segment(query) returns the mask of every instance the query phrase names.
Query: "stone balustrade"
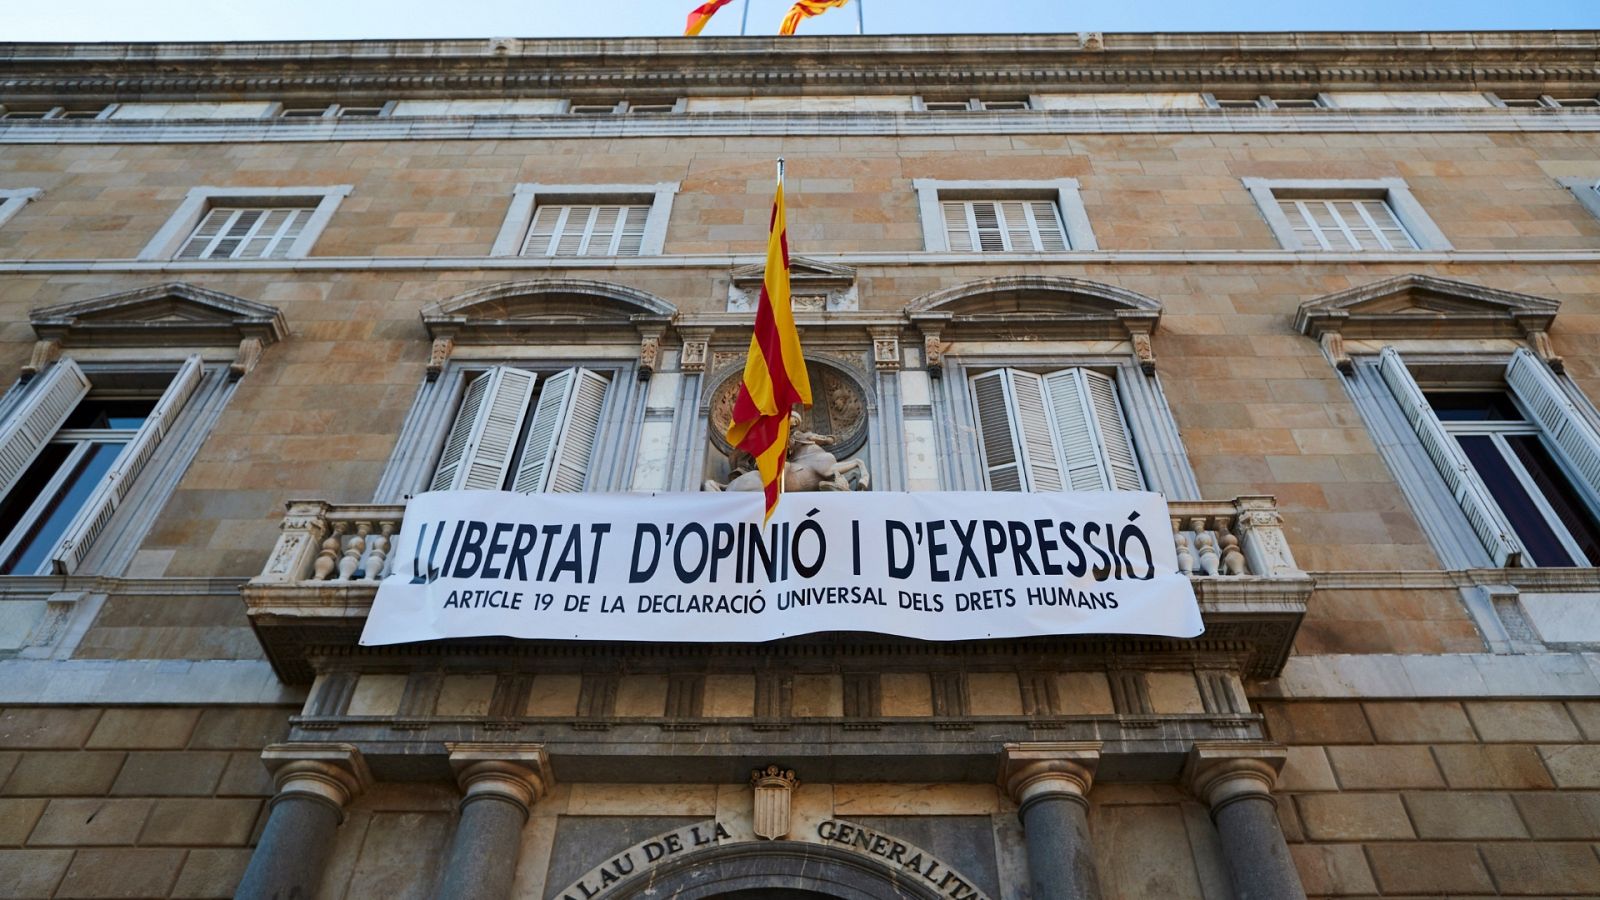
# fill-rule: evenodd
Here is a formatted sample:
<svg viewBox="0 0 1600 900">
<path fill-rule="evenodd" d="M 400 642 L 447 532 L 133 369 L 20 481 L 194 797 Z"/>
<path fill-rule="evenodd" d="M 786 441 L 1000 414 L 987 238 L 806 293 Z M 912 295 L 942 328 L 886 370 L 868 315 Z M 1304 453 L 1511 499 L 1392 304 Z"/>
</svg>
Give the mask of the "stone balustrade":
<svg viewBox="0 0 1600 900">
<path fill-rule="evenodd" d="M 405 509 L 404 505 L 336 504 L 318 500 L 290 501 L 280 537 L 263 572 L 252 583 L 271 584 L 314 582 L 374 583 L 390 572 L 394 540 L 400 531 Z M 1262 577 L 1303 577 L 1289 550 L 1275 500 L 1269 496 L 1246 496 L 1224 501 L 1178 501 L 1168 504 L 1180 571 L 1195 578 Z"/>
</svg>

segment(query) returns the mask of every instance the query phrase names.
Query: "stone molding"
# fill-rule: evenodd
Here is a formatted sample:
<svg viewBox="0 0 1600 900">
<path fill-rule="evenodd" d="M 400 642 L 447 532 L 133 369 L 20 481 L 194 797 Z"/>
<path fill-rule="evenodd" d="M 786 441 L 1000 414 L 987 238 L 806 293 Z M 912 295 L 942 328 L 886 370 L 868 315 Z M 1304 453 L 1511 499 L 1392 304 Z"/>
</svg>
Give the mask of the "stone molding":
<svg viewBox="0 0 1600 900">
<path fill-rule="evenodd" d="M 289 335 L 285 318 L 278 308 L 183 282 L 171 282 L 33 309 L 28 316 L 37 339 L 67 346 L 169 347 L 174 346 L 228 346 L 255 339 L 263 347 L 285 339 Z"/>
<path fill-rule="evenodd" d="M 1345 347 L 1346 340 L 1463 340 L 1483 338 L 1510 338 L 1524 340 L 1532 351 L 1559 373 L 1562 359 L 1554 353 L 1547 334 L 1561 304 L 1557 301 L 1458 280 L 1409 273 L 1301 303 L 1293 320 L 1296 330 L 1319 341 L 1332 364 L 1348 375 L 1354 371 L 1354 363 Z"/>
<path fill-rule="evenodd" d="M 1101 756 L 1102 742 L 1038 742 L 1006 744 L 1002 751 L 999 784 L 1020 810 L 1046 797 L 1064 797 L 1087 807 L 1087 795 L 1092 786 Z"/>
<path fill-rule="evenodd" d="M 549 761 L 543 745 L 519 743 L 514 744 L 446 742 L 450 765 L 463 792 L 462 806 L 484 799 L 493 799 L 511 803 L 520 808 L 525 816 L 533 805 L 544 796 L 553 780 L 550 771 Z"/>
<path fill-rule="evenodd" d="M 795 311 L 814 312 L 856 311 L 860 309 L 856 269 L 850 266 L 824 262 L 804 256 L 792 256 L 790 260 L 791 295 Z M 765 274 L 765 261 L 735 268 L 730 275 L 726 312 L 752 314 L 756 309 Z"/>
<path fill-rule="evenodd" d="M 272 774 L 277 793 L 272 800 L 274 804 L 291 796 L 311 799 L 331 805 L 343 815 L 344 808 L 373 784 L 373 777 L 361 752 L 355 745 L 344 743 L 289 742 L 270 745 L 262 751 L 262 761 Z"/>
<path fill-rule="evenodd" d="M 167 43 L 121 45 L 65 44 L 12 44 L 0 52 L 0 73 L 17 99 L 69 94 L 90 101 L 131 101 L 181 95 L 187 100 L 323 96 L 336 78 L 340 102 L 433 97 L 466 98 L 542 92 L 583 97 L 610 95 L 627 88 L 684 91 L 702 86 L 706 62 L 728 70 L 734 83 L 760 83 L 779 93 L 826 87 L 846 91 L 915 93 L 931 85 L 985 88 L 1025 84 L 1033 88 L 1116 85 L 1135 90 L 1157 85 L 1183 85 L 1197 90 L 1217 85 L 1248 85 L 1270 94 L 1272 87 L 1306 84 L 1372 87 L 1446 85 L 1492 91 L 1519 84 L 1592 82 L 1598 34 L 1594 31 L 1500 32 L 1451 33 L 1103 34 L 1090 41 L 1077 34 L 981 36 L 748 37 L 719 39 L 714 45 L 670 39 L 510 39 L 422 41 Z"/>
<path fill-rule="evenodd" d="M 1187 758 L 1181 780 L 1188 789 L 1211 809 L 1212 813 L 1231 803 L 1246 799 L 1263 799 L 1276 804 L 1271 792 L 1287 758 L 1287 751 L 1279 745 L 1254 742 L 1197 742 Z"/>
</svg>

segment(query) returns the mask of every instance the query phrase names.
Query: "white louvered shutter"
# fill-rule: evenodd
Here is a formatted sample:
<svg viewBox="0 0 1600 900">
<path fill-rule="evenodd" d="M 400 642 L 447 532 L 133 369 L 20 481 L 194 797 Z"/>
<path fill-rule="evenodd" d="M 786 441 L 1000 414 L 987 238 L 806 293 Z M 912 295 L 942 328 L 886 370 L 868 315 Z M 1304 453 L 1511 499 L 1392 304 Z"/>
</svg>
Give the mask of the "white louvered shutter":
<svg viewBox="0 0 1600 900">
<path fill-rule="evenodd" d="M 134 436 L 123 448 L 106 474 L 95 487 L 66 530 L 52 560 L 54 573 L 63 575 L 72 574 L 82 562 L 97 536 L 101 533 L 164 437 L 170 432 L 175 421 L 202 381 L 204 370 L 200 355 L 192 355 L 184 362 Z"/>
<path fill-rule="evenodd" d="M 1088 369 L 1074 368 L 1047 374 L 1045 380 L 1058 444 L 1067 476 L 1068 489 L 1084 491 L 1101 490 L 1143 490 L 1143 485 L 1128 428 L 1123 417 L 1113 378 Z"/>
<path fill-rule="evenodd" d="M 1097 447 L 1094 423 L 1095 414 L 1081 369 L 1068 369 L 1051 373 L 1045 377 L 1058 442 L 1069 488 L 1075 491 L 1095 491 L 1112 489 L 1108 470 Z"/>
<path fill-rule="evenodd" d="M 1519 349 L 1513 357 L 1506 370 L 1506 381 L 1544 432 L 1565 458 L 1572 474 L 1596 496 L 1600 496 L 1600 436 L 1582 415 L 1541 361 L 1527 349 Z"/>
<path fill-rule="evenodd" d="M 566 406 L 565 423 L 559 438 L 552 472 L 544 490 L 552 492 L 582 492 L 591 462 L 605 404 L 608 380 L 597 373 L 584 369 L 577 369 Z"/>
<path fill-rule="evenodd" d="M 501 365 L 486 372 L 469 384 L 443 451 L 429 490 L 499 490 L 503 485 L 537 376 L 533 373 Z"/>
<path fill-rule="evenodd" d="M 523 256 L 591 256 L 640 255 L 650 207 L 623 205 L 584 205 L 564 206 L 542 205 L 537 207 L 522 250 Z"/>
<path fill-rule="evenodd" d="M 37 376 L 26 397 L 18 408 L 0 424 L 0 496 L 8 493 L 91 387 L 89 381 L 73 359 L 63 358 Z"/>
<path fill-rule="evenodd" d="M 974 242 L 968 219 L 968 204 L 959 202 L 944 202 L 942 208 L 947 238 L 948 250 L 958 252 L 969 252 L 975 249 Z"/>
<path fill-rule="evenodd" d="M 1006 370 L 995 370 L 971 377 L 970 384 L 977 423 L 981 460 L 990 491 L 1020 491 L 1024 489 L 1021 456 L 1016 440 L 1008 395 Z"/>
<path fill-rule="evenodd" d="M 1086 369 L 1080 371 L 1085 382 L 1098 434 L 1098 446 L 1105 464 L 1109 470 L 1112 487 L 1117 490 L 1142 490 L 1144 486 L 1130 434 L 1117 394 L 1115 380 L 1110 376 Z"/>
<path fill-rule="evenodd" d="M 1046 404 L 1044 377 L 1024 371 L 1007 370 L 1012 389 L 1013 420 L 1018 432 L 1018 443 L 1023 450 L 1026 490 L 1056 492 L 1064 490 L 1064 481 L 1049 409 Z"/>
<path fill-rule="evenodd" d="M 557 492 L 582 492 L 599 430 L 609 382 L 602 376 L 587 369 L 575 368 L 562 371 L 547 378 L 525 438 L 513 488 L 518 493 Z"/>
<path fill-rule="evenodd" d="M 1457 442 L 1444 430 L 1420 388 L 1409 373 L 1400 354 L 1391 347 L 1385 347 L 1380 355 L 1379 366 L 1380 375 L 1395 398 L 1402 412 L 1496 566 L 1519 566 L 1523 550 L 1513 531 Z"/>
</svg>

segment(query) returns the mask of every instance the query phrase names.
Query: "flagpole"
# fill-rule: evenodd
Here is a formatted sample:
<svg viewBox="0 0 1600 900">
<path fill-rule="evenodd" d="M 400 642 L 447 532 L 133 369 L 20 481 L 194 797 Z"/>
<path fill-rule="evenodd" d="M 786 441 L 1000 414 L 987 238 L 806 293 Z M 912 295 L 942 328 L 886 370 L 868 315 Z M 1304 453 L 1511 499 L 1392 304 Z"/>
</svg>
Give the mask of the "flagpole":
<svg viewBox="0 0 1600 900">
<path fill-rule="evenodd" d="M 782 185 L 784 181 L 785 159 L 782 157 L 778 157 L 776 163 L 778 184 Z"/>
<path fill-rule="evenodd" d="M 864 0 L 856 0 L 858 16 L 858 35 L 864 35 Z"/>
<path fill-rule="evenodd" d="M 742 14 L 740 36 L 746 36 L 748 19 L 749 5 L 749 0 L 744 0 Z"/>
</svg>

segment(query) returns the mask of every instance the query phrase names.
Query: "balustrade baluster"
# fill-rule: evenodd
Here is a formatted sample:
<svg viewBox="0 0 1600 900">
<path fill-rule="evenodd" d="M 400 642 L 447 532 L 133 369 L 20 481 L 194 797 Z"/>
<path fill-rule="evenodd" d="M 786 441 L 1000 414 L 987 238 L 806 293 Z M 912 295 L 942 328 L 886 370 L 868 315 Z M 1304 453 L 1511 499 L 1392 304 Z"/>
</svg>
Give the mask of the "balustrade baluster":
<svg viewBox="0 0 1600 900">
<path fill-rule="evenodd" d="M 334 523 L 330 534 L 322 543 L 322 548 L 314 564 L 313 571 L 314 580 L 321 581 L 330 579 L 338 563 L 339 554 L 343 541 L 344 523 Z"/>
<path fill-rule="evenodd" d="M 354 580 L 355 574 L 359 568 L 365 551 L 366 543 L 365 539 L 370 530 L 370 523 L 364 522 L 357 522 L 357 532 L 351 539 L 339 564 L 340 580 L 347 581 Z"/>
</svg>

